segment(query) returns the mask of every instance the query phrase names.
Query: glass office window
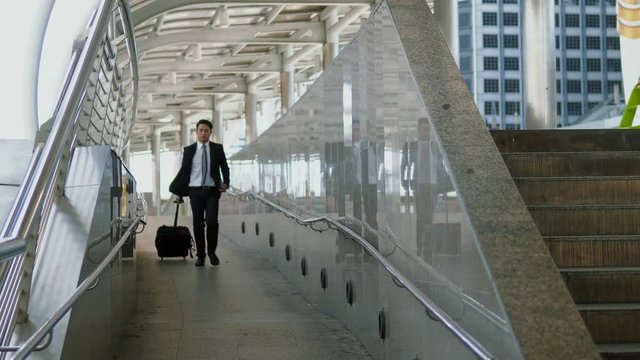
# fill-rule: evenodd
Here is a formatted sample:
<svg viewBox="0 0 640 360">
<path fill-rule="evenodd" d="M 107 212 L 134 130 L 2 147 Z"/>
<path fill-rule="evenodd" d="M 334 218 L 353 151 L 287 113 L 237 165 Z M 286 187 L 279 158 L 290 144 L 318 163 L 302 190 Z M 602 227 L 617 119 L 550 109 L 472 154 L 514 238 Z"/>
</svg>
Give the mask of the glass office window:
<svg viewBox="0 0 640 360">
<path fill-rule="evenodd" d="M 566 71 L 581 71 L 581 59 L 579 58 L 567 58 L 566 61 Z"/>
<path fill-rule="evenodd" d="M 504 86 L 505 92 L 508 93 L 519 93 L 520 91 L 520 83 L 519 79 L 505 79 Z"/>
<path fill-rule="evenodd" d="M 484 57 L 483 62 L 484 66 L 484 70 L 498 70 L 498 58 L 496 57 Z"/>
<path fill-rule="evenodd" d="M 605 18 L 605 24 L 607 28 L 616 28 L 617 24 L 617 19 L 616 15 L 606 15 Z"/>
<path fill-rule="evenodd" d="M 520 102 L 512 102 L 508 101 L 506 102 L 505 103 L 505 107 L 506 115 L 512 115 L 521 114 L 520 107 Z"/>
<path fill-rule="evenodd" d="M 483 37 L 483 47 L 486 48 L 497 48 L 498 46 L 498 38 L 496 34 L 484 34 Z"/>
<path fill-rule="evenodd" d="M 582 115 L 582 103 L 580 102 L 568 102 L 567 105 L 567 111 L 568 115 Z"/>
<path fill-rule="evenodd" d="M 608 92 L 610 93 L 614 93 L 616 88 L 617 88 L 620 93 L 622 93 L 622 85 L 621 81 L 614 80 L 610 80 L 609 82 L 608 80 Z"/>
<path fill-rule="evenodd" d="M 519 58 L 517 57 L 505 57 L 504 60 L 504 66 L 505 70 L 510 71 L 519 71 L 520 67 L 519 66 Z"/>
<path fill-rule="evenodd" d="M 506 4 L 518 4 L 518 0 L 503 0 L 503 3 Z"/>
<path fill-rule="evenodd" d="M 611 59 L 607 59 L 607 70 L 610 72 L 621 72 L 621 60 L 617 58 L 613 58 Z"/>
<path fill-rule="evenodd" d="M 620 48 L 620 42 L 619 37 L 607 37 L 607 48 L 611 50 L 619 50 Z"/>
<path fill-rule="evenodd" d="M 506 12 L 503 15 L 503 25 L 506 26 L 518 26 L 518 13 Z"/>
<path fill-rule="evenodd" d="M 483 26 L 496 26 L 497 24 L 497 13 L 493 12 L 483 12 L 482 15 L 482 20 Z"/>
<path fill-rule="evenodd" d="M 578 36 L 566 36 L 566 48 L 569 49 L 580 49 L 580 37 Z"/>
<path fill-rule="evenodd" d="M 601 70 L 601 60 L 597 58 L 588 58 L 586 61 L 587 67 L 587 71 L 592 72 L 600 72 Z"/>
<path fill-rule="evenodd" d="M 504 35 L 504 47 L 507 48 L 518 48 L 519 46 L 519 40 L 518 35 Z"/>
<path fill-rule="evenodd" d="M 562 115 L 562 104 L 561 102 L 557 102 L 556 105 L 556 111 L 557 115 Z"/>
<path fill-rule="evenodd" d="M 587 14 L 585 18 L 585 23 L 586 27 L 591 28 L 599 28 L 600 26 L 600 15 L 596 14 Z"/>
<path fill-rule="evenodd" d="M 600 4 L 599 0 L 585 0 L 585 5 L 590 6 L 596 6 Z"/>
<path fill-rule="evenodd" d="M 567 93 L 580 93 L 582 92 L 581 85 L 582 84 L 581 80 L 567 80 Z"/>
<path fill-rule="evenodd" d="M 602 92 L 602 82 L 599 80 L 591 80 L 587 81 L 587 92 L 590 94 L 601 94 Z"/>
<path fill-rule="evenodd" d="M 484 115 L 498 115 L 500 114 L 499 110 L 500 106 L 499 108 L 500 103 L 497 101 L 485 101 L 484 106 Z"/>
<path fill-rule="evenodd" d="M 565 26 L 568 27 L 580 27 L 580 16 L 577 14 L 565 14 Z"/>
<path fill-rule="evenodd" d="M 558 79 L 556 81 L 556 93 L 560 94 L 561 92 L 562 87 L 561 85 L 562 81 Z"/>
<path fill-rule="evenodd" d="M 586 48 L 590 50 L 600 50 L 601 46 L 601 38 L 597 36 L 587 36 L 586 39 Z"/>
<path fill-rule="evenodd" d="M 498 79 L 484 79 L 484 92 L 491 93 L 495 93 L 499 92 L 499 83 Z"/>
</svg>

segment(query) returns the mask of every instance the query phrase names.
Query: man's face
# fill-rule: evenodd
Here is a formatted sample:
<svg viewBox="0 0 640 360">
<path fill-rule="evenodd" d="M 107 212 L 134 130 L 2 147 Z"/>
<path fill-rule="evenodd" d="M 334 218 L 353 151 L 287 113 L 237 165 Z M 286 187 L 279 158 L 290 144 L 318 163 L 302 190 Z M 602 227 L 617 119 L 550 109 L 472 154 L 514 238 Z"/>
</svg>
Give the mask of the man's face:
<svg viewBox="0 0 640 360">
<path fill-rule="evenodd" d="M 199 124 L 196 130 L 197 136 L 199 142 L 204 143 L 208 141 L 211 135 L 211 129 L 205 124 Z"/>
</svg>

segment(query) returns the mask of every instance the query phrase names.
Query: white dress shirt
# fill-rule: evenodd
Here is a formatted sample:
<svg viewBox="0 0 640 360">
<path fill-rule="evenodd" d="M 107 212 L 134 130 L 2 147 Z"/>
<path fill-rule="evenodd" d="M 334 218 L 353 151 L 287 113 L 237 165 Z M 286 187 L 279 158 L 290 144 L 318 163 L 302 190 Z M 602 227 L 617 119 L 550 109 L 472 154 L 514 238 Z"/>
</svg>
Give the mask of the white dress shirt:
<svg viewBox="0 0 640 360">
<path fill-rule="evenodd" d="M 214 180 L 211 175 L 211 158 L 209 142 L 203 144 L 198 142 L 196 151 L 192 161 L 192 165 L 191 169 L 189 187 L 198 187 L 203 186 L 202 181 L 202 166 L 201 162 L 202 156 L 202 152 L 206 150 L 207 167 L 207 171 L 205 179 L 204 186 L 215 186 Z"/>
</svg>

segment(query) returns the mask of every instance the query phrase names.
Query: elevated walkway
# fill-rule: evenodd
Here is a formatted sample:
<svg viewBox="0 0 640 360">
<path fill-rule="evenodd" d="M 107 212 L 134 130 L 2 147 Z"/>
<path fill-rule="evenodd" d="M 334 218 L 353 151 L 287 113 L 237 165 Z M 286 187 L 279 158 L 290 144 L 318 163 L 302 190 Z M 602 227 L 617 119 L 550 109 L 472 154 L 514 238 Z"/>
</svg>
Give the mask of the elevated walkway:
<svg viewBox="0 0 640 360">
<path fill-rule="evenodd" d="M 154 244 L 155 230 L 159 225 L 172 223 L 172 217 L 150 217 L 145 231 L 138 236 L 137 261 L 138 266 L 137 301 L 136 314 L 128 325 L 116 358 L 120 360 L 171 359 L 312 359 L 371 359 L 364 347 L 339 321 L 325 314 L 308 304 L 297 289 L 263 257 L 253 250 L 242 248 L 231 239 L 221 238 L 218 254 L 222 264 L 215 268 L 208 263 L 202 268 L 195 268 L 193 260 L 161 260 L 156 256 Z M 191 218 L 180 218 L 181 225 L 190 225 Z"/>
</svg>

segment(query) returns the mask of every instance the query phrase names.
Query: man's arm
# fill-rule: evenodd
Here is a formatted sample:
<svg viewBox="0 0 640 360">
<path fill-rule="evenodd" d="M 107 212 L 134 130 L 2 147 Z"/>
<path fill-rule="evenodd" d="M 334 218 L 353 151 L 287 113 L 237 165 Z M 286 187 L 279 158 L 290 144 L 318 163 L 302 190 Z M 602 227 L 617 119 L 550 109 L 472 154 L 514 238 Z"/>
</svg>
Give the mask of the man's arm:
<svg viewBox="0 0 640 360">
<path fill-rule="evenodd" d="M 220 165 L 222 176 L 222 183 L 220 189 L 221 193 L 227 190 L 229 186 L 230 180 L 230 176 L 229 169 L 224 151 L 223 147 L 224 146 L 220 145 Z"/>
</svg>

